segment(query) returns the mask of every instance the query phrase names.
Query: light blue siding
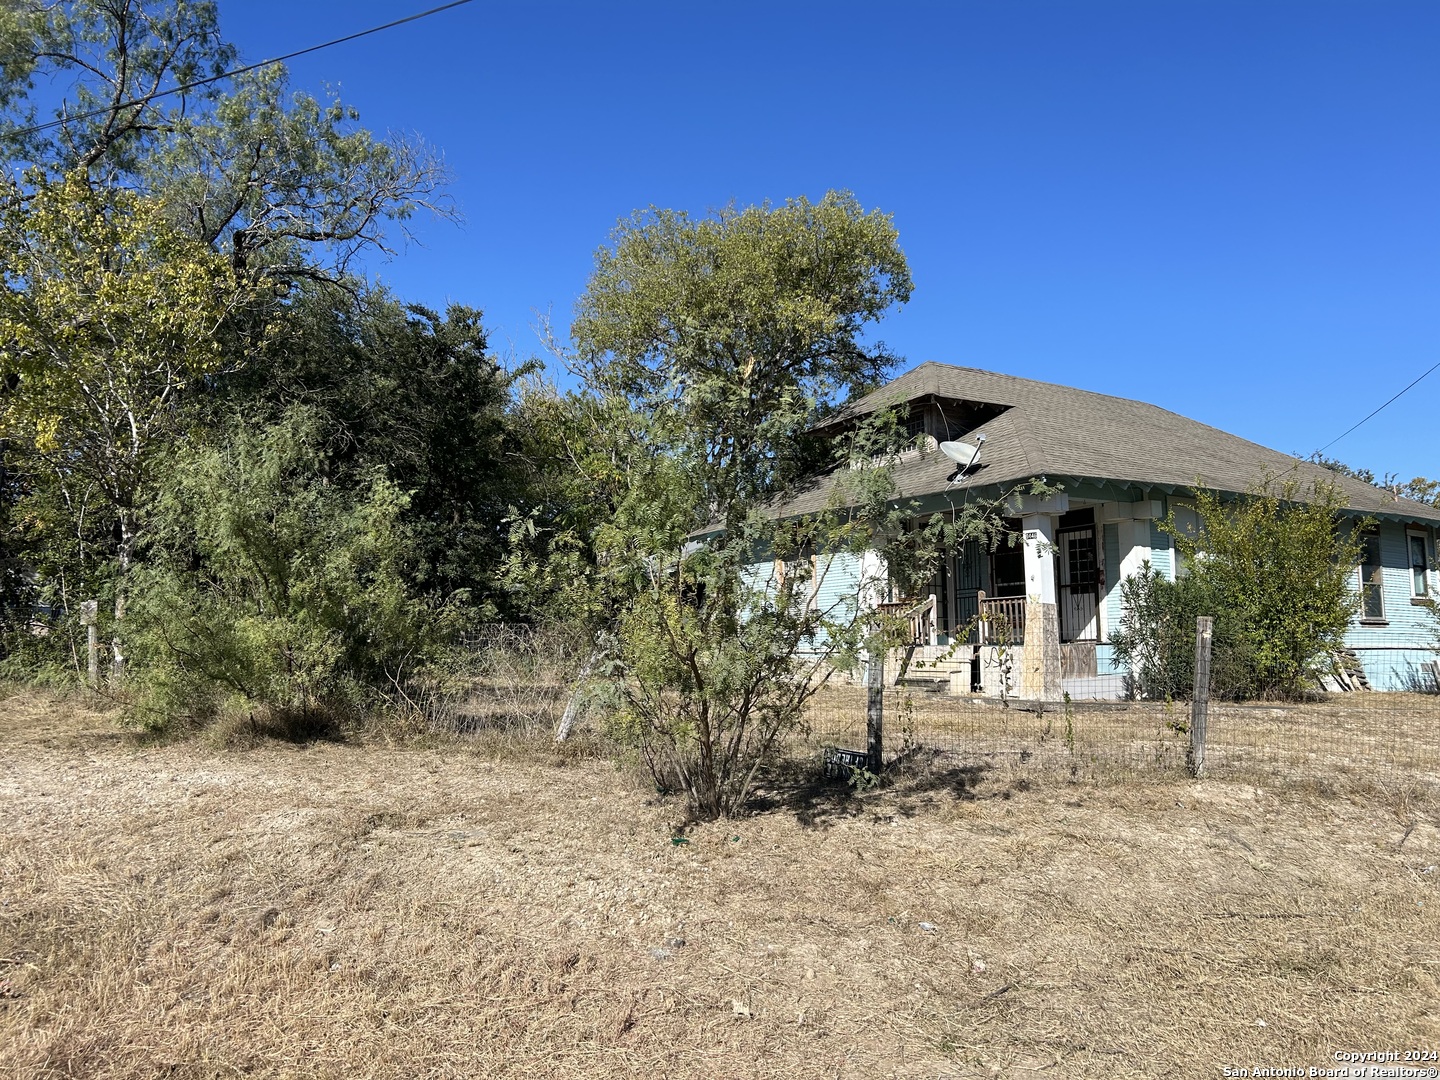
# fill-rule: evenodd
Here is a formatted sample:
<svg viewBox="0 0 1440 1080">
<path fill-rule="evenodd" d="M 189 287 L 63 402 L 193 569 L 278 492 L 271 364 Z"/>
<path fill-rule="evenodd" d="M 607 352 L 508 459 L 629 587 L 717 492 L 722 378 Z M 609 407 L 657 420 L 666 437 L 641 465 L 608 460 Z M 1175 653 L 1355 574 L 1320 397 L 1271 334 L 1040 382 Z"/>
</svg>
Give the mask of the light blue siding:
<svg viewBox="0 0 1440 1080">
<path fill-rule="evenodd" d="M 1356 650 L 1371 689 L 1385 691 L 1416 691 L 1432 693 L 1440 689 L 1436 683 L 1430 663 L 1440 658 L 1440 653 L 1425 649 L 1392 649 L 1388 650 Z"/>
<path fill-rule="evenodd" d="M 775 587 L 773 559 L 750 563 L 746 567 L 743 574 L 743 580 L 747 589 L 756 592 L 768 592 Z"/>
<path fill-rule="evenodd" d="M 816 565 L 816 576 L 810 579 L 804 597 L 808 600 L 813 595 L 812 605 L 832 620 L 845 622 L 853 617 L 856 610 L 862 570 L 861 556 L 842 552 L 834 556 L 820 557 Z M 758 594 L 773 594 L 778 583 L 774 560 L 755 561 L 747 566 L 744 573 L 746 585 Z M 822 631 L 816 644 L 823 645 L 826 637 Z"/>
<path fill-rule="evenodd" d="M 1347 635 L 1347 644 L 1353 647 L 1382 645 L 1393 646 L 1417 645 L 1433 638 L 1434 623 L 1425 606 L 1411 601 L 1411 578 L 1406 545 L 1406 529 L 1398 523 L 1384 522 L 1379 525 L 1380 552 L 1382 565 L 1383 624 L 1361 625 L 1358 618 Z M 1352 576 L 1352 587 L 1358 591 L 1358 573 Z"/>
<path fill-rule="evenodd" d="M 862 570 L 860 556 L 848 552 L 826 557 L 821 556 L 817 566 L 818 587 L 815 592 L 815 606 L 822 612 L 829 612 L 831 618 L 838 620 L 848 620 L 855 612 Z"/>
<path fill-rule="evenodd" d="M 1119 545 L 1119 529 L 1115 523 L 1103 524 L 1104 581 L 1107 591 L 1104 601 L 1106 624 L 1106 638 L 1120 628 L 1122 615 L 1120 590 L 1121 555 Z"/>
<path fill-rule="evenodd" d="M 1116 662 L 1114 648 L 1106 642 L 1096 645 L 1097 676 L 1123 675 L 1128 673 L 1128 666 Z"/>
<path fill-rule="evenodd" d="M 1354 650 L 1373 688 L 1391 690 L 1409 689 L 1415 682 L 1424 685 L 1429 677 L 1423 666 L 1440 655 L 1428 648 L 1435 644 L 1436 623 L 1425 606 L 1412 601 L 1411 576 L 1405 526 L 1397 522 L 1383 522 L 1378 525 L 1382 569 L 1383 623 L 1362 624 L 1357 616 L 1346 635 L 1345 644 Z M 1433 534 L 1427 533 L 1427 545 L 1433 554 Z M 1357 572 L 1352 578 L 1352 587 L 1358 591 L 1359 580 Z"/>
</svg>

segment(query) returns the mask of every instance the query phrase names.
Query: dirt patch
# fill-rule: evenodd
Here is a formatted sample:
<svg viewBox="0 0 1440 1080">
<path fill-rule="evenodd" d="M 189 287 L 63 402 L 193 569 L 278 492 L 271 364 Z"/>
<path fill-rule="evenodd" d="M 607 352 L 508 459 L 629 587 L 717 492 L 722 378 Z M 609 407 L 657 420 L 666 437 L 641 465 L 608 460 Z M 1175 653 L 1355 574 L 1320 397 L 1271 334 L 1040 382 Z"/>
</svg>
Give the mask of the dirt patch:
<svg viewBox="0 0 1440 1080">
<path fill-rule="evenodd" d="M 0 1074 L 18 1077 L 624 1077 L 1094 1077 L 1215 1076 L 1223 1064 L 1326 1065 L 1333 1050 L 1440 1045 L 1440 809 L 1427 801 L 1346 798 L 1222 781 L 1095 784 L 920 761 L 896 787 L 862 794 L 779 773 L 765 789 L 765 811 L 742 821 L 678 829 L 684 812 L 603 761 L 560 764 L 447 749 L 269 745 L 227 754 L 189 743 L 145 748 L 117 734 L 106 718 L 45 701 L 10 699 L 0 718 L 0 799 Z"/>
</svg>

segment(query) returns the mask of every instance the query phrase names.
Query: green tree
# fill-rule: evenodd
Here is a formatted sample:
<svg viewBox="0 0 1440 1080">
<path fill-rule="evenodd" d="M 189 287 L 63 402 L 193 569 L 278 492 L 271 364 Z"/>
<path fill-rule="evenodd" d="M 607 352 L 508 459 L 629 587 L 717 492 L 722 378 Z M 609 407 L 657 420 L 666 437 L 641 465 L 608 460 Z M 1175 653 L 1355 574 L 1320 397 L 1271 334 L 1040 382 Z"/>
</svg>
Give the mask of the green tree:
<svg viewBox="0 0 1440 1080">
<path fill-rule="evenodd" d="M 41 168 L 49 179 L 78 172 L 100 189 L 139 191 L 163 199 L 177 228 L 230 257 L 239 270 L 284 282 L 308 276 L 343 281 L 355 256 L 366 248 L 387 248 L 385 227 L 400 227 L 417 209 L 452 214 L 443 190 L 448 176 L 439 157 L 418 139 L 378 138 L 356 125 L 358 113 L 338 99 L 324 101 L 290 89 L 285 67 L 277 64 L 192 87 L 238 64 L 237 52 L 220 35 L 218 6 L 208 0 L 18 0 L 0 18 L 0 51 L 8 60 L 0 74 L 0 105 L 11 125 L 4 137 L 10 161 Z M 30 94 L 36 79 L 69 81 L 69 89 L 47 130 L 24 134 L 40 118 Z"/>
<path fill-rule="evenodd" d="M 1317 453 L 1310 456 L 1310 460 L 1343 475 L 1349 476 L 1369 484 L 1379 486 L 1401 497 L 1432 505 L 1440 505 L 1440 482 L 1423 477 L 1415 477 L 1401 485 L 1395 473 L 1387 474 L 1383 480 L 1378 480 L 1372 470 L 1354 468 L 1339 460 L 1326 457 Z"/>
<path fill-rule="evenodd" d="M 886 466 L 904 445 L 904 429 L 888 412 L 869 418 L 842 436 L 818 437 L 816 429 L 848 399 L 881 383 L 894 360 L 883 345 L 866 345 L 867 328 L 912 292 L 909 272 L 890 218 L 863 210 L 851 195 L 833 192 L 821 199 L 722 211 L 702 219 L 656 209 L 621 223 L 601 252 L 574 324 L 574 365 L 588 392 L 544 404 L 567 410 L 578 437 L 567 457 L 605 513 L 595 534 L 593 564 L 613 596 L 626 596 L 613 620 L 619 734 L 642 752 L 660 782 L 683 790 L 694 814 L 708 819 L 737 812 L 779 740 L 802 720 L 805 704 L 836 666 L 850 666 L 873 636 L 865 613 L 882 583 L 871 575 L 838 599 L 821 601 L 818 585 L 864 553 L 885 546 L 911 508 L 898 500 Z M 793 519 L 775 512 L 785 498 L 827 468 L 832 489 L 825 511 Z M 949 530 L 968 535 L 984 530 L 985 509 L 972 505 Z M 785 565 L 784 575 L 756 574 L 756 566 Z"/>
<path fill-rule="evenodd" d="M 1348 476 L 1371 485 L 1377 484 L 1377 477 L 1371 470 L 1353 467 L 1338 459 L 1326 457 L 1317 452 L 1311 455 L 1309 460 L 1341 475 Z"/>
<path fill-rule="evenodd" d="M 264 356 L 227 376 L 211 393 L 190 399 L 190 413 L 203 427 L 221 423 L 237 413 L 260 425 L 274 423 L 296 403 L 310 407 L 325 452 L 316 464 L 331 483 L 350 487 L 378 469 L 409 495 L 402 519 L 413 537 L 416 559 L 405 568 L 410 585 L 420 592 L 447 595 L 464 592 L 481 613 L 509 608 L 508 597 L 498 579 L 506 551 L 506 522 L 512 504 L 527 505 L 528 465 L 515 455 L 517 441 L 509 412 L 512 381 L 521 374 L 505 371 L 490 352 L 479 311 L 453 304 L 443 316 L 419 306 L 400 303 L 380 289 L 367 290 L 353 303 L 329 288 L 310 285 L 296 291 L 285 319 L 277 323 Z"/>
<path fill-rule="evenodd" d="M 83 545 L 85 516 L 99 514 L 115 527 L 115 573 L 121 582 L 133 563 L 143 525 L 142 498 L 153 471 L 156 449 L 175 431 L 176 397 L 188 383 L 217 373 L 228 361 L 220 330 L 251 295 L 224 260 L 204 245 L 174 231 L 160 202 L 124 192 L 101 196 L 77 174 L 24 195 L 12 187 L 0 208 L 0 363 L 9 383 L 0 405 L 0 426 L 13 460 L 25 460 L 35 488 L 37 473 L 55 482 L 60 498 L 51 497 L 51 513 L 68 507 L 70 520 L 60 526 Z M 115 618 L 123 620 L 125 589 L 115 585 Z M 124 658 L 117 632 L 114 658 L 118 668 Z"/>
<path fill-rule="evenodd" d="M 408 497 L 378 469 L 346 488 L 327 482 L 323 472 L 325 441 L 320 418 L 312 408 L 296 405 L 269 426 L 238 417 L 200 441 L 192 440 L 175 453 L 155 504 L 151 557 L 141 571 L 134 612 L 136 656 L 143 674 L 139 709 L 148 722 L 159 727 L 178 714 L 206 721 L 226 712 L 264 710 L 288 728 L 297 717 L 332 717 L 367 703 L 375 687 L 413 671 L 448 627 L 449 608 L 419 603 L 405 584 L 405 568 L 414 558 L 411 534 L 402 521 Z"/>
<path fill-rule="evenodd" d="M 577 391 L 562 392 L 551 382 L 532 371 L 518 381 L 511 417 L 512 461 L 519 465 L 515 495 L 507 505 L 503 580 L 513 608 L 550 622 L 567 625 L 586 638 L 607 624 L 629 599 L 630 591 L 619 575 L 608 573 L 596 541 L 631 489 L 631 463 L 642 454 L 644 422 L 624 399 Z"/>
<path fill-rule="evenodd" d="M 442 163 L 418 140 L 373 137 L 345 104 L 291 91 L 282 65 L 217 79 L 239 59 L 220 34 L 217 5 L 209 0 L 15 0 L 0 11 L 0 152 L 16 173 L 4 195 L 5 326 L 25 329 L 6 349 L 4 374 L 19 381 L 5 401 L 6 534 L 4 563 L 36 571 L 33 587 L 23 582 L 10 609 L 22 623 L 36 598 L 66 611 L 74 598 L 114 595 L 118 615 L 126 593 L 119 580 L 141 553 L 152 449 L 197 415 L 185 408 L 189 389 L 213 396 L 238 369 L 257 368 L 266 334 L 310 297 L 294 285 L 312 278 L 362 292 L 351 276 L 355 255 L 368 248 L 389 249 L 386 233 L 423 208 L 449 214 Z M 42 83 L 62 84 L 65 97 L 48 117 L 37 107 L 33 88 Z M 346 318 L 354 300 L 336 291 L 336 302 Z M 219 285 L 231 290 L 214 321 Z"/>
<path fill-rule="evenodd" d="M 1119 658 L 1129 665 L 1141 696 L 1189 696 L 1193 691 L 1193 649 L 1196 615 L 1214 616 L 1213 692 L 1232 698 L 1300 698 L 1313 690 L 1320 672 L 1328 668 L 1358 607 L 1352 579 L 1359 556 L 1359 527 L 1340 516 L 1347 503 L 1337 487 L 1318 484 L 1308 490 L 1271 482 L 1228 502 L 1212 491 L 1197 491 L 1196 508 L 1203 525 L 1195 535 L 1177 526 L 1172 514 L 1163 527 L 1174 536 L 1185 573 L 1173 583 L 1149 570 L 1123 586 L 1124 625 L 1111 639 Z"/>
<path fill-rule="evenodd" d="M 852 195 L 832 192 L 816 203 L 800 197 L 777 207 L 728 208 L 696 221 L 682 212 L 653 209 L 621 224 L 600 252 L 573 326 L 579 372 L 593 391 L 622 398 L 660 424 L 675 428 L 665 436 L 691 456 L 687 462 L 725 526 L 733 530 L 753 506 L 810 472 L 817 459 L 805 444 L 816 422 L 849 395 L 879 386 L 895 359 L 882 344 L 866 345 L 862 333 L 893 306 L 908 301 L 913 286 L 893 223 L 880 212 L 865 213 Z"/>
<path fill-rule="evenodd" d="M 1440 507 L 1440 481 L 1431 480 L 1423 477 L 1415 477 L 1405 484 L 1400 486 L 1398 492 L 1401 496 L 1412 500 Z"/>
</svg>

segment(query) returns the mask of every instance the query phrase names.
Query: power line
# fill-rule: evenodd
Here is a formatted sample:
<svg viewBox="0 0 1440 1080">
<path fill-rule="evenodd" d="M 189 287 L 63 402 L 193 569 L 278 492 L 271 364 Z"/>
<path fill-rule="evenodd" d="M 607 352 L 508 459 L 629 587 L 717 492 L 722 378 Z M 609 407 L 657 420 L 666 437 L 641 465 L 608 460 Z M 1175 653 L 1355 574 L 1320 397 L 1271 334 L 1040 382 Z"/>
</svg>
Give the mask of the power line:
<svg viewBox="0 0 1440 1080">
<path fill-rule="evenodd" d="M 1342 439 L 1372 418 L 1406 393 L 1430 374 L 1440 368 L 1440 362 L 1437 362 L 1419 376 L 1404 388 L 1340 435 L 1314 452 L 1317 456 Z"/>
<path fill-rule="evenodd" d="M 129 100 L 113 107 L 109 106 L 29 127 L 12 133 L 11 137 L 19 138 L 74 122 L 144 104 L 275 64 L 283 62 L 425 18 L 472 2 L 472 0 L 451 0 L 451 2 L 380 25 L 263 61 L 247 65 L 205 78 L 196 80 L 139 98 Z"/>
</svg>

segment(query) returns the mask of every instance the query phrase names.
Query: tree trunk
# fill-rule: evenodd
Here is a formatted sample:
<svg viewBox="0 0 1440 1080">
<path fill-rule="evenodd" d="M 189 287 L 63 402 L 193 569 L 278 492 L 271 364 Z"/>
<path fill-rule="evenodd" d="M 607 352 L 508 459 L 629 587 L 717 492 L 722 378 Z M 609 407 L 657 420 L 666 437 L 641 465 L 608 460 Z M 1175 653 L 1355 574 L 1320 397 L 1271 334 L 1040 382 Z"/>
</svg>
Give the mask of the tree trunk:
<svg viewBox="0 0 1440 1080">
<path fill-rule="evenodd" d="M 136 538 L 136 522 L 133 510 L 124 507 L 119 514 L 120 540 L 117 554 L 119 573 L 116 585 L 113 628 L 111 677 L 113 682 L 118 683 L 124 680 L 127 658 L 124 650 L 123 633 L 129 572 L 132 564 Z"/>
</svg>

